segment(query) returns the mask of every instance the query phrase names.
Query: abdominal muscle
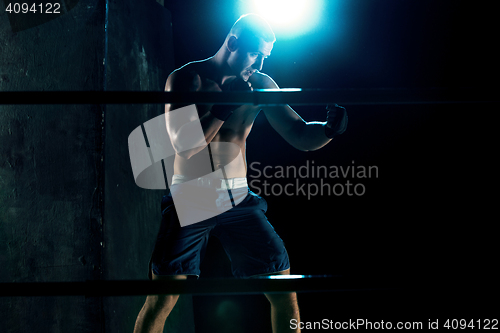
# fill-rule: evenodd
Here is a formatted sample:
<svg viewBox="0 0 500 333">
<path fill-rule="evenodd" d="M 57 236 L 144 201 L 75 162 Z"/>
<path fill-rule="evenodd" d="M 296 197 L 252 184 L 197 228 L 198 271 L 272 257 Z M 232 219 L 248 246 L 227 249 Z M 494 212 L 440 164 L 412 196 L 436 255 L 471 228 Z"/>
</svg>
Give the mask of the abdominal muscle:
<svg viewBox="0 0 500 333">
<path fill-rule="evenodd" d="M 208 146 L 188 159 L 178 155 L 175 156 L 174 167 L 174 173 L 178 175 L 182 175 L 190 179 L 201 177 L 211 177 L 210 174 L 217 170 L 223 169 L 223 175 L 225 172 L 225 177 L 230 178 L 246 177 L 246 168 L 245 147 L 237 144 L 225 142 L 216 142 L 212 141 Z"/>
</svg>

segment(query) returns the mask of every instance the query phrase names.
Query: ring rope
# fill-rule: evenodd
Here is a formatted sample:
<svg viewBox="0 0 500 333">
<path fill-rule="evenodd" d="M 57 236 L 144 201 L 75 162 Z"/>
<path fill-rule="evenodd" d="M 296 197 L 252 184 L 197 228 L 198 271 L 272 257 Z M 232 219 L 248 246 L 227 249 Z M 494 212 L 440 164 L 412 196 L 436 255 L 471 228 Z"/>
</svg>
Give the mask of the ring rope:
<svg viewBox="0 0 500 333">
<path fill-rule="evenodd" d="M 252 92 L 174 92 L 152 91 L 18 91 L 0 92 L 0 105 L 55 104 L 163 104 L 167 103 L 192 104 L 241 104 L 264 105 L 322 105 L 336 103 L 343 105 L 369 105 L 402 104 L 481 103 L 490 102 L 500 102 L 498 95 L 491 89 L 478 88 L 450 89 L 441 88 L 429 89 L 344 89 L 330 90 L 314 89 L 306 90 L 295 88 L 287 89 L 257 89 Z"/>
<path fill-rule="evenodd" d="M 221 279 L 213 279 L 161 280 L 94 280 L 71 282 L 0 283 L 0 296 L 8 297 L 45 296 L 83 296 L 90 297 L 113 296 L 129 296 L 163 294 L 183 294 L 206 295 L 233 294 L 251 294 L 293 292 L 305 292 L 367 290 L 395 289 L 395 284 L 386 279 L 362 279 L 354 277 L 334 276 L 275 275 L 271 277 L 265 277 L 242 279 L 229 278 Z"/>
</svg>

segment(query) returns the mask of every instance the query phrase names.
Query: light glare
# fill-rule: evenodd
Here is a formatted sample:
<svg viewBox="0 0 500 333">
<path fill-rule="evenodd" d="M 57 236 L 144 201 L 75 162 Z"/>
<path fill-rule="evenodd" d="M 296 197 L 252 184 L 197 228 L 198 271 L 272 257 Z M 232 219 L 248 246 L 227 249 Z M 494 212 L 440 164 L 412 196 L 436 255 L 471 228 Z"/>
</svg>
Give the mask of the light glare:
<svg viewBox="0 0 500 333">
<path fill-rule="evenodd" d="M 267 20 L 277 35 L 277 39 L 285 37 L 289 38 L 305 34 L 317 25 L 320 19 L 323 8 L 323 0 L 253 0 L 251 8 L 245 8 L 244 10 L 257 13 Z"/>
<path fill-rule="evenodd" d="M 270 279 L 298 279 L 305 278 L 305 275 L 271 275 L 266 278 Z"/>
<path fill-rule="evenodd" d="M 265 17 L 268 21 L 281 25 L 288 24 L 296 21 L 300 18 L 301 14 L 305 12 L 307 8 L 306 7 L 307 1 L 299 0 L 292 1 L 280 0 L 255 0 L 256 5 L 258 10 L 264 18 Z"/>
</svg>

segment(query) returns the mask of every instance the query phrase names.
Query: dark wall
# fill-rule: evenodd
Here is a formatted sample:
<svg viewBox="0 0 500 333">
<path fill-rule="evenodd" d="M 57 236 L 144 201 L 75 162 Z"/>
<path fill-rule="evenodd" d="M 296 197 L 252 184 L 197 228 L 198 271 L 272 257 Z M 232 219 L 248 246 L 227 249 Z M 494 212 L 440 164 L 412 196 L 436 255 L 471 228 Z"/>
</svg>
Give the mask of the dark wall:
<svg viewBox="0 0 500 333">
<path fill-rule="evenodd" d="M 102 155 L 102 108 L 98 105 L 29 105 L 25 106 L 0 106 L 0 282 L 21 282 L 78 281 L 102 278 L 102 178 L 103 174 Z M 0 63 L 0 90 L 8 91 L 102 90 L 104 81 L 104 0 L 86 0 L 80 2 L 69 12 L 47 22 L 40 21 L 38 25 L 26 25 L 27 21 L 9 20 L 3 9 L 0 15 L 0 38 L 1 42 Z M 103 321 L 101 300 L 97 298 L 71 297 L 56 297 L 28 298 L 1 298 L 0 303 L 0 330 L 4 332 L 100 332 Z"/>
<path fill-rule="evenodd" d="M 165 112 L 163 105 L 107 105 L 105 120 L 105 152 L 104 156 L 105 172 L 104 229 L 104 279 L 110 280 L 133 279 L 148 279 L 148 264 L 160 222 L 160 200 L 165 191 L 142 189 L 135 185 L 128 149 L 128 136 L 139 125 Z M 107 90 L 136 91 L 162 91 L 167 77 L 174 69 L 171 17 L 169 11 L 154 1 L 128 1 L 109 1 L 108 64 L 106 74 Z M 144 302 L 145 297 L 109 297 L 104 300 L 106 323 L 106 332 L 130 332 L 134 325 L 136 317 Z M 183 294 L 166 324 L 169 332 L 190 332 L 194 330 L 190 296 Z"/>
<path fill-rule="evenodd" d="M 164 111 L 161 105 L 30 105 L 26 106 L 0 106 L 0 282 L 82 281 L 104 279 L 147 279 L 149 259 L 159 225 L 160 216 L 159 205 L 163 192 L 139 189 L 135 184 L 131 170 L 127 138 L 133 129 Z M 116 90 L 162 90 L 167 76 L 174 69 L 170 12 L 157 1 L 85 1 L 66 1 L 61 15 L 40 17 L 17 16 L 0 13 L 0 87 L 1 91 Z M 33 297 L 0 299 L 0 331 L 7 332 L 130 332 L 146 297 Z M 193 332 L 193 324 L 191 298 L 183 297 L 165 326 L 172 332 Z M 106 17 L 109 26 L 105 32 Z"/>
</svg>

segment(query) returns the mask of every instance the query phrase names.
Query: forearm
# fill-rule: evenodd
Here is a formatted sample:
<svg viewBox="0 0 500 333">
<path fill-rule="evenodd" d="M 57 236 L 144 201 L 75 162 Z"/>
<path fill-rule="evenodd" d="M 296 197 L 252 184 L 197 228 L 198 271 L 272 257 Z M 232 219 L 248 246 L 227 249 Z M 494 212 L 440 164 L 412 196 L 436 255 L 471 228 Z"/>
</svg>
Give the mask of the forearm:
<svg viewBox="0 0 500 333">
<path fill-rule="evenodd" d="M 174 147 L 177 153 L 183 157 L 188 159 L 202 150 L 212 141 L 224 122 L 216 118 L 209 112 L 207 112 L 198 120 L 184 124 L 177 132 L 174 142 Z M 203 135 L 200 135 L 199 128 L 200 124 Z"/>
<path fill-rule="evenodd" d="M 209 144 L 214 138 L 224 123 L 225 122 L 215 117 L 211 112 L 206 112 L 200 119 L 201 126 L 204 134 L 206 143 Z"/>
<path fill-rule="evenodd" d="M 300 143 L 298 148 L 304 151 L 312 151 L 321 148 L 330 142 L 332 138 L 328 138 L 325 134 L 325 130 L 326 122 L 305 122 L 300 131 L 299 134 L 298 140 Z"/>
</svg>

